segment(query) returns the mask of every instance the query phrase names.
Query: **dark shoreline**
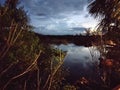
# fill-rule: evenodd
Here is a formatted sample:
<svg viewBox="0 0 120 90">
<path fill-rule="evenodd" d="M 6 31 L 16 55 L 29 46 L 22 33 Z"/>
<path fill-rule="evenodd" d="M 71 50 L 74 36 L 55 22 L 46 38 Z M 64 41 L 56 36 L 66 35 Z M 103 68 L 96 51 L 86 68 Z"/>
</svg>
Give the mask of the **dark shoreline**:
<svg viewBox="0 0 120 90">
<path fill-rule="evenodd" d="M 88 47 L 94 45 L 92 44 L 100 41 L 100 36 L 96 35 L 95 37 L 95 35 L 91 36 L 79 35 L 44 35 L 36 34 L 40 39 L 41 42 L 48 44 L 54 44 L 58 45 L 63 44 L 67 44 L 72 43 L 76 45 L 84 46 Z"/>
</svg>

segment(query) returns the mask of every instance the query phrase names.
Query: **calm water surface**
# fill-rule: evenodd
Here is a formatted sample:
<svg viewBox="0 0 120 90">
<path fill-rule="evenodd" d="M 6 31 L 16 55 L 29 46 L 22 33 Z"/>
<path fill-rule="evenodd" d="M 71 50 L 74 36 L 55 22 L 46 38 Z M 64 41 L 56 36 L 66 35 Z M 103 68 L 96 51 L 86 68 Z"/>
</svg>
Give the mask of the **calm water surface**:
<svg viewBox="0 0 120 90">
<path fill-rule="evenodd" d="M 55 48 L 58 48 L 62 50 L 67 52 L 67 55 L 66 53 L 64 64 L 65 68 L 67 68 L 68 69 L 70 74 L 69 75 L 69 80 L 73 81 L 77 80 L 82 77 L 85 77 L 89 79 L 96 79 L 94 80 L 98 79 L 99 75 L 97 68 L 98 63 L 99 65 L 99 61 L 98 59 L 100 55 L 100 54 L 96 47 L 90 46 L 92 47 L 78 46 L 77 46 L 73 44 L 70 44 L 66 45 L 62 44 L 60 45 L 55 45 Z"/>
</svg>

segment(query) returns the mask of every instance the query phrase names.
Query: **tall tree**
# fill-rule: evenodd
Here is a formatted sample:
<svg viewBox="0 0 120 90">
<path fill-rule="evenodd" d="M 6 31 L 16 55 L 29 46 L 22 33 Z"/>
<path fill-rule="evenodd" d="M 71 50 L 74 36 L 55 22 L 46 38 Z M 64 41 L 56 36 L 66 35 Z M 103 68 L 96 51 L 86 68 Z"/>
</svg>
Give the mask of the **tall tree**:
<svg viewBox="0 0 120 90">
<path fill-rule="evenodd" d="M 106 31 L 111 29 L 111 25 L 115 24 L 113 25 L 117 27 L 118 27 L 120 22 L 119 18 L 120 18 L 119 16 L 120 12 L 119 8 L 120 10 L 120 2 L 119 4 L 120 1 L 118 0 L 97 0 L 93 1 L 88 7 L 89 9 L 89 13 L 96 17 L 102 18 L 101 19 L 101 21 L 99 25 L 100 25 L 100 29 L 101 27 L 103 31 L 106 30 Z"/>
<path fill-rule="evenodd" d="M 16 79 L 16 78 L 25 74 L 32 69 L 36 64 L 36 62 L 39 56 L 41 51 L 39 42 L 39 38 L 35 36 L 35 34 L 31 32 L 29 22 L 28 22 L 29 20 L 23 8 L 19 7 L 17 7 L 18 0 L 6 0 L 5 4 L 0 6 L 0 89 L 2 90 L 2 88 L 7 86 L 8 85 L 6 84 L 11 82 L 11 80 Z"/>
<path fill-rule="evenodd" d="M 119 73 L 120 65 L 120 52 L 119 48 L 120 42 L 120 0 L 97 0 L 93 1 L 88 7 L 89 9 L 89 13 L 95 17 L 95 18 L 99 17 L 101 20 L 99 24 L 98 30 L 101 30 L 103 32 L 104 38 L 101 38 L 101 41 L 104 41 L 101 45 L 100 47 L 102 48 L 101 53 L 103 54 L 104 52 L 104 57 L 106 58 L 100 58 L 100 63 L 107 62 L 106 64 L 102 64 L 102 68 L 104 72 L 103 73 L 102 72 L 105 83 L 111 87 L 112 86 L 116 85 L 120 83 L 120 71 Z M 113 45 L 110 47 L 106 47 L 108 40 L 110 41 L 109 44 L 109 45 Z M 110 65 L 113 67 L 109 67 L 109 70 L 107 66 L 106 68 L 106 65 Z M 112 43 L 114 42 L 115 44 Z M 113 61 L 110 60 L 112 59 Z M 117 80 L 116 78 L 117 75 Z"/>
<path fill-rule="evenodd" d="M 29 25 L 28 24 L 28 19 L 26 14 L 23 9 L 24 8 L 17 8 L 17 1 L 19 0 L 7 0 L 5 4 L 5 5 L 0 7 L 1 12 L 0 13 L 0 25 L 1 23 L 0 31 L 1 35 L 0 33 L 0 41 L 1 39 L 0 46 L 1 46 L 0 49 L 0 59 L 4 58 L 4 57 L 8 51 L 11 46 L 14 45 L 14 44 L 20 35 L 22 35 L 24 31 L 28 30 Z"/>
<path fill-rule="evenodd" d="M 1 5 L 0 8 L 0 90 L 42 90 L 56 90 L 56 88 L 59 90 L 58 87 L 60 88 L 60 84 L 63 77 L 62 76 L 62 71 L 61 66 L 62 68 L 63 60 L 64 56 L 62 52 L 58 50 L 51 49 L 49 45 L 45 45 L 47 46 L 41 44 L 39 39 L 36 34 L 31 31 L 32 27 L 32 26 L 29 25 L 29 20 L 23 8 L 19 7 L 17 7 L 18 0 L 6 0 L 5 5 Z M 41 54 L 41 58 L 40 56 Z"/>
</svg>

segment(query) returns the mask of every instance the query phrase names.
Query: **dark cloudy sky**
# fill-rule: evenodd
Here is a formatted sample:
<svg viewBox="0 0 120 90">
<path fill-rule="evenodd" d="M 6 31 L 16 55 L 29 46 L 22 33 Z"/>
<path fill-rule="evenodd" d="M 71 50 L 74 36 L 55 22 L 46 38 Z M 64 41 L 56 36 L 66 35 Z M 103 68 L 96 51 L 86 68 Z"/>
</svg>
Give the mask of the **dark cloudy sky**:
<svg viewBox="0 0 120 90">
<path fill-rule="evenodd" d="M 84 31 L 85 28 L 93 28 L 97 25 L 97 21 L 92 17 L 89 14 L 87 10 L 87 5 L 93 0 L 21 0 L 21 6 L 22 4 L 27 12 L 28 10 L 28 14 L 29 16 L 31 21 L 30 22 L 35 28 L 35 32 L 41 33 L 44 34 L 52 34 L 56 35 L 69 34 L 78 34 Z M 4 1 L 2 0 L 0 0 L 0 1 Z"/>
</svg>

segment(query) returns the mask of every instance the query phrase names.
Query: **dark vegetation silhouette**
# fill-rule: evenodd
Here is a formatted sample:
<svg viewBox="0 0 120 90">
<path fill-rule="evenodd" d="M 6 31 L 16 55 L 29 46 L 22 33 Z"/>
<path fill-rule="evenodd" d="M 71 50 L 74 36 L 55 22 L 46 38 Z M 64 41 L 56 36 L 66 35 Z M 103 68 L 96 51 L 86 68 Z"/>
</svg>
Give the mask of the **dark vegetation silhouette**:
<svg viewBox="0 0 120 90">
<path fill-rule="evenodd" d="M 17 7 L 18 3 L 18 0 L 6 0 L 5 4 L 4 5 L 0 5 L 0 90 L 56 90 L 56 88 L 59 90 L 61 90 L 62 81 L 64 80 L 65 70 L 62 69 L 63 65 L 65 53 L 59 50 L 55 49 L 53 49 L 50 45 L 41 43 L 39 38 L 30 30 L 32 30 L 32 26 L 29 25 L 29 20 L 25 12 L 22 7 Z"/>
<path fill-rule="evenodd" d="M 100 62 L 100 66 L 103 71 L 101 72 L 102 76 L 102 81 L 103 79 L 104 85 L 106 85 L 108 87 L 112 88 L 116 86 L 117 88 L 117 85 L 120 85 L 120 55 L 119 57 L 120 53 L 120 26 L 119 28 L 120 24 L 120 14 L 119 16 L 120 10 L 119 12 L 120 6 L 120 1 L 118 0 L 96 0 L 89 5 L 89 10 L 90 14 L 91 14 L 97 18 L 101 18 L 101 20 L 99 24 L 98 30 L 102 32 L 101 37 L 101 44 L 99 50 L 101 53 Z M 115 90 L 117 90 L 116 88 Z M 120 89 L 120 86 L 119 87 Z"/>
<path fill-rule="evenodd" d="M 84 35 L 43 35 L 37 34 L 35 35 L 39 35 L 38 36 L 41 40 L 42 42 L 52 44 L 60 45 L 62 42 L 62 44 L 66 44 L 66 45 L 70 43 L 72 43 L 76 45 L 87 46 L 85 47 L 92 46 L 93 42 L 95 45 L 95 42 L 100 41 L 100 36 L 98 35 L 92 35 L 88 36 Z"/>
<path fill-rule="evenodd" d="M 118 87 L 119 89 L 120 81 L 120 31 L 119 33 L 120 25 L 120 10 L 119 12 L 120 6 L 120 1 L 118 0 L 96 0 L 94 1 L 88 6 L 90 14 L 101 19 L 101 20 L 98 26 L 97 31 L 102 33 L 99 35 L 90 35 L 89 32 L 84 35 L 74 35 L 76 36 L 68 35 L 59 36 L 41 35 L 37 34 L 33 32 L 32 33 L 33 28 L 29 23 L 29 19 L 26 14 L 23 7 L 17 7 L 18 5 L 18 0 L 6 0 L 5 4 L 4 5 L 0 5 L 0 90 L 113 90 L 117 90 Z M 74 83 L 70 83 L 65 80 L 65 77 L 69 76 L 68 75 L 68 71 L 64 68 L 63 64 L 64 62 L 65 52 L 61 51 L 62 50 L 55 49 L 50 45 L 53 44 L 62 44 L 60 43 L 66 44 L 73 43 L 77 45 L 82 45 L 88 47 L 92 46 L 96 46 L 97 48 L 100 52 L 100 59 L 99 57 L 100 62 L 99 65 L 97 65 L 100 76 L 99 75 L 100 81 L 99 83 L 95 80 L 88 79 L 84 76 L 82 77 Z M 91 52 L 91 57 L 93 53 L 94 52 Z"/>
</svg>

